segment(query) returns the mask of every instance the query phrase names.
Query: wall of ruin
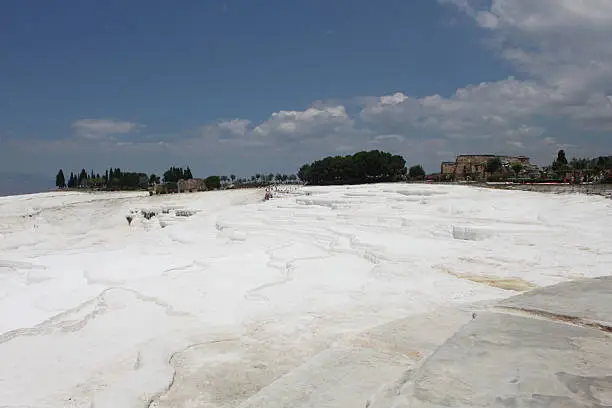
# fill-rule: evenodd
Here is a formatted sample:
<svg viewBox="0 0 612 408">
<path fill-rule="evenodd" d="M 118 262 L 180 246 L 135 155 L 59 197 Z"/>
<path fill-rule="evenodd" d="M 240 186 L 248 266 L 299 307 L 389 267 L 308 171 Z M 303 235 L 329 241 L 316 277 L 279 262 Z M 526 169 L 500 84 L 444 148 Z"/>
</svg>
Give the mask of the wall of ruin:
<svg viewBox="0 0 612 408">
<path fill-rule="evenodd" d="M 455 162 L 443 162 L 441 166 L 441 174 L 446 175 L 450 174 L 454 175 L 457 167 Z"/>
</svg>

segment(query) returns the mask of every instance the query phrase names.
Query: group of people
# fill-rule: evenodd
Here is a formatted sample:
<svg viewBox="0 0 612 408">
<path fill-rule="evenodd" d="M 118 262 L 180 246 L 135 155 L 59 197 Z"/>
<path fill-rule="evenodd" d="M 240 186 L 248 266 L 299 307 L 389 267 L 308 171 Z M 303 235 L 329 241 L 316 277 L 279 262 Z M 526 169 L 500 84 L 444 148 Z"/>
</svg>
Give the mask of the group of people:
<svg viewBox="0 0 612 408">
<path fill-rule="evenodd" d="M 276 185 L 274 186 L 270 186 L 266 188 L 266 191 L 264 199 L 266 201 L 274 197 L 274 193 L 279 194 L 283 194 L 289 193 L 293 191 L 295 191 L 296 187 L 294 186 L 280 186 Z"/>
</svg>

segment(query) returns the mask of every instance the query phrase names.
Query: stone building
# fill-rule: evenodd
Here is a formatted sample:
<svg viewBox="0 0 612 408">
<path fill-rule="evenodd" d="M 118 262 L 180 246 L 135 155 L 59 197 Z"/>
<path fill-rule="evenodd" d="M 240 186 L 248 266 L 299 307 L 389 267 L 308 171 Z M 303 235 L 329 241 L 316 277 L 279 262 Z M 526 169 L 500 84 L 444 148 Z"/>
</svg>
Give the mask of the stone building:
<svg viewBox="0 0 612 408">
<path fill-rule="evenodd" d="M 504 168 L 509 167 L 516 163 L 526 166 L 530 166 L 529 158 L 525 156 L 502 156 L 485 154 L 483 155 L 458 155 L 455 162 L 442 162 L 441 167 L 442 179 L 449 180 L 464 181 L 462 180 L 480 181 L 485 179 L 487 175 L 486 169 L 488 161 L 495 158 L 500 159 Z"/>
<path fill-rule="evenodd" d="M 484 179 L 486 170 L 487 162 L 497 156 L 492 155 L 459 155 L 456 159 L 455 173 L 454 178 L 457 180 L 480 180 Z"/>
<path fill-rule="evenodd" d="M 204 179 L 199 179 L 193 178 L 186 180 L 182 179 L 178 181 L 178 192 L 182 193 L 183 192 L 187 192 L 206 191 L 207 187 Z"/>
<path fill-rule="evenodd" d="M 166 182 L 159 184 L 155 184 L 153 189 L 153 193 L 158 194 L 164 194 L 177 193 L 179 192 L 178 187 L 178 183 L 174 182 Z"/>
<path fill-rule="evenodd" d="M 456 162 L 442 162 L 441 165 L 441 174 L 442 176 L 447 175 L 454 175 L 456 171 Z"/>
<path fill-rule="evenodd" d="M 517 162 L 524 165 L 531 165 L 529 157 L 525 156 L 509 156 L 508 159 L 509 159 L 515 163 Z"/>
</svg>

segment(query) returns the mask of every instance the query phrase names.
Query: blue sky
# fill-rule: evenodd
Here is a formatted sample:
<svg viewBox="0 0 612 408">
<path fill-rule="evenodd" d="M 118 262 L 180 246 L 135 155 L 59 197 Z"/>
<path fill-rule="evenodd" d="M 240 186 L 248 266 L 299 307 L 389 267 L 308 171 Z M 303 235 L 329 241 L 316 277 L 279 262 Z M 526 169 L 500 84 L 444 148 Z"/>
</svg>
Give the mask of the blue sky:
<svg viewBox="0 0 612 408">
<path fill-rule="evenodd" d="M 318 0 L 305 2 L 273 0 L 145 1 L 95 1 L 29 2 L 6 0 L 0 2 L 0 48 L 3 53 L 0 80 L 0 171 L 55 175 L 56 168 L 117 167 L 156 173 L 171 165 L 190 165 L 196 175 L 274 171 L 292 172 L 303 163 L 323 156 L 379 147 L 405 156 L 409 164 L 422 164 L 434 172 L 441 161 L 465 152 L 522 153 L 543 164 L 561 147 L 571 155 L 610 154 L 612 122 L 612 57 L 608 40 L 612 35 L 612 7 L 608 0 L 437 0 Z"/>
</svg>

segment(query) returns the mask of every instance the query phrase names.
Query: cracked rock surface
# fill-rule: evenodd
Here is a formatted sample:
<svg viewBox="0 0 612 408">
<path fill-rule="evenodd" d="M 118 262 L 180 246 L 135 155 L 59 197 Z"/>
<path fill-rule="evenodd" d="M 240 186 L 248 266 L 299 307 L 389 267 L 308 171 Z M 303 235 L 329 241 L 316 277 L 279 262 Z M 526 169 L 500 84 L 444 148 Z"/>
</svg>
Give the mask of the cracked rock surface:
<svg viewBox="0 0 612 408">
<path fill-rule="evenodd" d="M 609 325 L 612 308 L 612 277 L 604 277 L 559 284 L 500 301 L 500 307 L 480 314 L 449 339 L 418 368 L 405 376 L 395 395 L 379 395 L 377 401 L 369 404 L 370 408 L 409 408 L 468 407 L 532 408 L 558 407 L 569 408 L 600 408 L 612 406 L 612 339 Z"/>
</svg>

